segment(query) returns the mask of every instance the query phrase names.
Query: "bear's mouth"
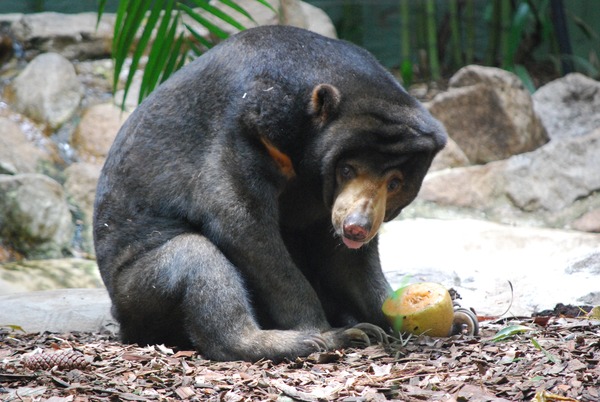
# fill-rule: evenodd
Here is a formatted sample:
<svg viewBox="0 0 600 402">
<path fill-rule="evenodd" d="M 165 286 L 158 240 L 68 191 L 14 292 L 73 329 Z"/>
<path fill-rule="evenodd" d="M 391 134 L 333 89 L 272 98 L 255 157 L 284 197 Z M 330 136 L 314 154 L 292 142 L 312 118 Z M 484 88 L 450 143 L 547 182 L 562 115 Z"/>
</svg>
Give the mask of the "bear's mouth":
<svg viewBox="0 0 600 402">
<path fill-rule="evenodd" d="M 366 242 L 364 242 L 352 240 L 344 236 L 342 236 L 342 240 L 346 247 L 350 249 L 357 249 L 363 246 Z"/>
</svg>

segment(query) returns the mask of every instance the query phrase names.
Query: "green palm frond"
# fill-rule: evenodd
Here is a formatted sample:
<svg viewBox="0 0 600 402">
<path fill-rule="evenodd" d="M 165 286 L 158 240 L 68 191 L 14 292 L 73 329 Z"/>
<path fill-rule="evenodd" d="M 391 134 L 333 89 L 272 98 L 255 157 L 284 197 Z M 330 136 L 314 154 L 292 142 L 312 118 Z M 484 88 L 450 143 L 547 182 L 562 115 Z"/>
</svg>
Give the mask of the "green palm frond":
<svg viewBox="0 0 600 402">
<path fill-rule="evenodd" d="M 147 61 L 143 73 L 138 103 L 146 97 L 162 82 L 184 65 L 186 59 L 199 56 L 204 50 L 214 46 L 212 39 L 203 36 L 189 24 L 182 22 L 182 15 L 186 15 L 209 32 L 217 40 L 222 40 L 228 37 L 229 33 L 216 22 L 218 20 L 238 30 L 244 30 L 246 27 L 222 8 L 217 7 L 206 0 L 190 0 L 185 3 L 172 0 L 121 0 L 116 13 L 112 49 L 112 56 L 114 60 L 113 93 L 117 88 L 121 74 L 125 67 L 126 60 L 131 56 L 131 62 L 124 86 L 124 93 L 121 106 L 124 110 L 126 97 L 131 88 L 135 74 L 144 56 L 147 55 Z M 252 16 L 234 0 L 218 0 L 224 5 L 253 22 Z M 98 24 L 105 10 L 106 0 L 98 0 Z M 277 11 L 265 0 L 255 0 L 275 13 Z"/>
</svg>

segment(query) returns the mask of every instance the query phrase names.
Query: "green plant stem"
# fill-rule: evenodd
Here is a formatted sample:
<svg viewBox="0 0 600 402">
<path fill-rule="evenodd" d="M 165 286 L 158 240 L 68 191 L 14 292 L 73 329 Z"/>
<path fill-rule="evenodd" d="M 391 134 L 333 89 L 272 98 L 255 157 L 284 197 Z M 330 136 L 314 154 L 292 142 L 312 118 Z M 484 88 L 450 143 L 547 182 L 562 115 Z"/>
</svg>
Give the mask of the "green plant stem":
<svg viewBox="0 0 600 402">
<path fill-rule="evenodd" d="M 500 1 L 500 30 L 501 28 L 500 37 L 500 59 L 502 63 L 502 68 L 507 69 L 511 69 L 514 64 L 513 58 L 509 49 L 511 45 L 510 38 L 511 40 L 511 4 L 507 1 Z"/>
<path fill-rule="evenodd" d="M 410 37 L 411 33 L 410 26 L 410 0 L 401 0 L 400 3 L 401 41 L 401 55 L 402 61 L 409 60 L 411 52 L 410 45 Z"/>
<path fill-rule="evenodd" d="M 498 53 L 500 24 L 501 18 L 501 6 L 502 0 L 494 0 L 492 7 L 492 14 L 489 22 L 488 35 L 488 44 L 485 57 L 485 65 L 492 66 L 496 64 L 496 58 Z"/>
<path fill-rule="evenodd" d="M 465 9 L 466 31 L 466 41 L 465 58 L 465 62 L 467 65 L 472 64 L 474 60 L 475 46 L 475 30 L 474 9 L 474 5 L 473 0 L 466 0 Z"/>
<path fill-rule="evenodd" d="M 463 63 L 462 59 L 461 44 L 461 39 L 459 21 L 458 4 L 458 0 L 450 0 L 449 3 L 450 23 L 451 37 L 451 41 L 453 61 L 454 67 L 459 68 Z"/>
<path fill-rule="evenodd" d="M 410 36 L 411 38 L 410 19 L 410 0 L 401 0 L 400 3 L 401 35 L 401 64 L 400 68 L 403 84 L 407 87 L 411 85 L 413 78 L 413 69 L 411 57 Z"/>
<path fill-rule="evenodd" d="M 431 80 L 436 81 L 441 78 L 437 45 L 437 32 L 435 14 L 435 0 L 426 0 L 425 5 L 427 28 L 428 54 L 431 76 Z"/>
</svg>

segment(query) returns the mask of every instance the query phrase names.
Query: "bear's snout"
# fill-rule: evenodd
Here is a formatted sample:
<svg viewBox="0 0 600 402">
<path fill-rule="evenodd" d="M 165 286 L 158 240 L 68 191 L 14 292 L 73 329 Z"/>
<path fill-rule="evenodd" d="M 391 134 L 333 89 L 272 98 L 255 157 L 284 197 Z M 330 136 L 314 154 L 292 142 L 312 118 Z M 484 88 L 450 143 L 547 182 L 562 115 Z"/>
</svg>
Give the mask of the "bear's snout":
<svg viewBox="0 0 600 402">
<path fill-rule="evenodd" d="M 362 214 L 355 212 L 350 215 L 344 220 L 343 225 L 343 235 L 344 237 L 354 241 L 363 242 L 367 239 L 372 227 L 372 225 L 368 217 Z"/>
</svg>

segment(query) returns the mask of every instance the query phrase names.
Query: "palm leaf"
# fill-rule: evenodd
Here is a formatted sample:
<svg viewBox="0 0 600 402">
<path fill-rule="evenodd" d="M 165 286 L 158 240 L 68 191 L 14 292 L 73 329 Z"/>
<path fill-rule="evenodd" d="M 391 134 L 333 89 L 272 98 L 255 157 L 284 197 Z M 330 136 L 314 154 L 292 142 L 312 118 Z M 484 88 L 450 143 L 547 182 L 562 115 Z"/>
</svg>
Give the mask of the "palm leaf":
<svg viewBox="0 0 600 402">
<path fill-rule="evenodd" d="M 228 38 L 228 33 L 217 25 L 187 5 L 173 0 L 120 0 L 116 14 L 112 47 L 112 56 L 114 60 L 113 92 L 117 87 L 127 59 L 131 53 L 131 64 L 124 85 L 124 92 L 121 108 L 125 108 L 125 101 L 142 58 L 148 52 L 148 60 L 144 69 L 138 102 L 140 102 L 153 91 L 155 87 L 184 65 L 190 52 L 200 56 L 202 52 L 198 44 L 205 48 L 211 48 L 215 43 L 202 36 L 188 24 L 182 24 L 191 35 L 187 36 L 178 32 L 182 12 L 207 29 L 215 37 L 221 40 Z M 243 30 L 244 26 L 227 12 L 211 5 L 205 0 L 191 0 L 194 5 L 236 29 Z M 218 0 L 223 4 L 254 22 L 252 16 L 234 0 Z M 107 0 L 98 0 L 98 25 L 104 12 Z M 266 0 L 255 0 L 271 10 L 277 12 Z"/>
<path fill-rule="evenodd" d="M 183 51 L 182 50 L 184 43 L 184 34 L 180 33 L 175 42 L 171 50 L 162 73 L 160 83 L 164 82 L 164 81 L 183 65 L 187 56 L 187 52 Z"/>
<path fill-rule="evenodd" d="M 136 35 L 144 18 L 146 8 L 143 5 L 143 1 L 131 0 L 122 0 L 119 4 L 115 26 L 115 31 L 113 41 L 113 47 L 112 51 L 115 62 L 113 80 L 113 88 L 117 87 L 119 76 L 129 52 L 129 49 L 133 46 Z"/>
<path fill-rule="evenodd" d="M 520 45 L 526 28 L 532 15 L 531 9 L 528 3 L 520 3 L 518 6 L 512 17 L 511 27 L 508 38 L 505 42 L 507 47 L 507 52 L 503 56 L 503 68 L 508 68 L 515 64 L 515 56 Z"/>
<path fill-rule="evenodd" d="M 96 29 L 97 29 L 99 25 L 103 14 L 105 9 L 106 3 L 107 0 L 99 0 L 98 3 L 98 8 L 96 25 Z"/>
<path fill-rule="evenodd" d="M 200 34 L 189 25 L 185 23 L 183 24 L 197 42 L 209 49 L 213 46 L 213 43 L 208 40 L 200 35 Z M 189 45 L 192 49 L 196 55 L 199 55 L 203 52 L 193 43 L 189 43 Z"/>
<path fill-rule="evenodd" d="M 197 13 L 191 8 L 183 4 L 179 4 L 179 7 L 189 16 L 194 20 L 209 30 L 212 34 L 221 39 L 225 39 L 228 37 L 228 33 L 223 30 L 198 13 Z"/>
<path fill-rule="evenodd" d="M 243 8 L 232 1 L 230 0 L 219 0 L 219 3 L 220 2 L 231 8 L 244 16 L 253 22 L 256 22 L 252 16 Z M 270 3 L 269 6 L 272 9 L 270 6 Z"/>
<path fill-rule="evenodd" d="M 520 79 L 525 87 L 529 92 L 533 94 L 535 92 L 536 88 L 532 78 L 527 70 L 523 65 L 517 64 L 518 65 L 514 65 L 514 69 L 513 71 Z"/>
<path fill-rule="evenodd" d="M 216 17 L 227 23 L 232 26 L 240 30 L 244 30 L 245 28 L 244 26 L 229 15 L 221 10 L 209 4 L 208 2 L 200 0 L 192 0 L 196 6 L 203 9 L 207 11 Z"/>
<path fill-rule="evenodd" d="M 159 19 L 161 14 L 161 10 L 164 5 L 164 0 L 158 0 L 151 12 L 146 22 L 142 35 L 132 56 L 131 63 L 124 87 L 124 92 L 121 107 L 124 110 L 127 95 L 141 59 Z M 116 68 L 114 73 L 120 73 L 120 68 L 118 72 Z M 118 75 L 116 75 L 115 79 L 118 79 Z M 167 18 L 166 15 L 162 18 Z"/>
<path fill-rule="evenodd" d="M 149 53 L 148 57 L 148 61 L 143 75 L 138 102 L 140 102 L 155 88 L 158 83 L 166 65 L 168 56 L 172 46 L 175 42 L 176 32 L 179 20 L 179 12 L 173 12 L 174 0 L 167 0 L 167 2 L 162 19 L 156 32 L 156 36 Z"/>
</svg>

